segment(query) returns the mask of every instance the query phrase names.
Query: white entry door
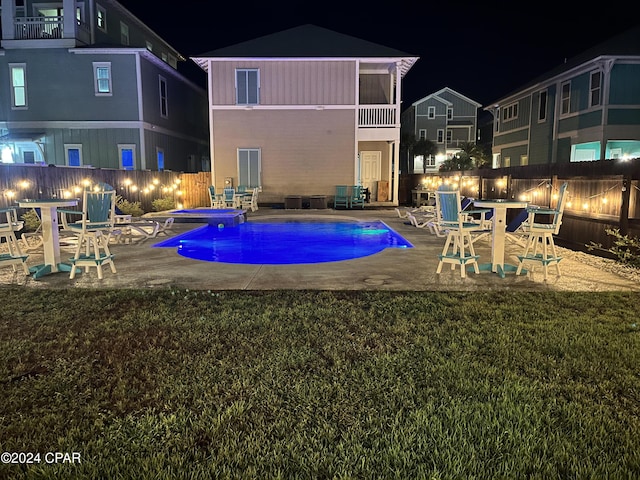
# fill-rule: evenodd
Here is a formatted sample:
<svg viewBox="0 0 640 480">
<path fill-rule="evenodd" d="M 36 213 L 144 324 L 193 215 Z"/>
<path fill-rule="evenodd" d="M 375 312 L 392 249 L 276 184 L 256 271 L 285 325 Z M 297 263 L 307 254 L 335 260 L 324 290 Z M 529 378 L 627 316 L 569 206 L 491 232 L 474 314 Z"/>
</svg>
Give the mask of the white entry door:
<svg viewBox="0 0 640 480">
<path fill-rule="evenodd" d="M 361 181 L 363 188 L 369 188 L 369 193 L 370 191 L 372 201 L 377 198 L 377 183 L 381 178 L 381 151 L 361 151 L 360 156 Z"/>
</svg>

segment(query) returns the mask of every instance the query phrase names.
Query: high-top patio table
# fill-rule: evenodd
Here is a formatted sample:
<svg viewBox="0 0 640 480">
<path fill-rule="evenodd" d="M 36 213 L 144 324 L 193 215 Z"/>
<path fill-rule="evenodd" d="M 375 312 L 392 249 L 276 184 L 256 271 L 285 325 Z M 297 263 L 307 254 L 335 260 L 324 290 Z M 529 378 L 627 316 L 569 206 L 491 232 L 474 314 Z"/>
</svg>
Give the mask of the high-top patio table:
<svg viewBox="0 0 640 480">
<path fill-rule="evenodd" d="M 493 209 L 492 226 L 492 256 L 491 263 L 478 265 L 480 270 L 490 270 L 491 272 L 498 273 L 503 279 L 505 276 L 505 271 L 516 272 L 517 266 L 504 263 L 504 258 L 506 223 L 506 213 L 508 208 L 526 208 L 529 203 L 525 201 L 507 200 L 498 199 L 496 200 L 474 200 L 474 206 Z"/>
<path fill-rule="evenodd" d="M 57 208 L 75 206 L 78 204 L 78 199 L 51 199 L 24 199 L 18 201 L 18 205 L 22 208 L 40 208 L 41 214 L 41 220 L 44 251 L 44 264 L 34 266 L 29 268 L 33 278 L 36 279 L 45 275 L 62 271 L 70 273 L 71 265 L 60 262 L 60 250 L 58 220 Z"/>
</svg>

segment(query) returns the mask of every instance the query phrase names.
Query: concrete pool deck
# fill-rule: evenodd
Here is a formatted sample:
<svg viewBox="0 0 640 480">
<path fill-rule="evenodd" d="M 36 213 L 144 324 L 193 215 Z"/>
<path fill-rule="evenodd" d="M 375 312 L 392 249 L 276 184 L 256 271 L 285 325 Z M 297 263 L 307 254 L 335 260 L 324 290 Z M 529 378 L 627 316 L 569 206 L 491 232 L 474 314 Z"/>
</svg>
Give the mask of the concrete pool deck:
<svg viewBox="0 0 640 480">
<path fill-rule="evenodd" d="M 182 257 L 172 248 L 153 248 L 154 244 L 167 238 L 161 237 L 131 244 L 111 244 L 111 250 L 115 257 L 116 274 L 105 268 L 103 280 L 99 280 L 95 269 L 78 275 L 72 281 L 66 272 L 49 275 L 36 280 L 8 267 L 0 268 L 0 286 L 18 285 L 34 288 L 183 288 L 205 290 L 269 290 L 282 289 L 305 290 L 469 291 L 509 290 L 514 291 L 627 291 L 640 292 L 640 283 L 627 277 L 584 262 L 585 253 L 568 251 L 560 263 L 562 274 L 559 278 L 552 272 L 545 283 L 540 268 L 531 274 L 518 276 L 512 273 L 503 278 L 490 272 L 470 273 L 462 279 L 458 268 L 452 272 L 447 264 L 440 275 L 436 274 L 438 256 L 444 244 L 444 239 L 431 234 L 428 230 L 414 227 L 398 216 L 394 208 L 354 210 L 284 210 L 261 208 L 257 212 L 247 212 L 248 221 L 262 217 L 321 216 L 325 218 L 341 218 L 348 217 L 361 220 L 381 220 L 415 245 L 410 249 L 391 248 L 372 256 L 338 262 L 297 265 L 243 265 L 205 262 Z M 490 240 L 482 240 L 475 244 L 482 263 L 490 260 Z M 175 223 L 169 235 L 176 235 L 200 226 L 193 223 Z M 504 261 L 514 262 L 514 256 L 523 250 L 517 245 L 508 243 Z M 42 262 L 42 253 L 29 252 L 28 265 L 34 265 Z M 73 247 L 63 246 L 61 256 L 64 261 L 72 255 Z"/>
</svg>

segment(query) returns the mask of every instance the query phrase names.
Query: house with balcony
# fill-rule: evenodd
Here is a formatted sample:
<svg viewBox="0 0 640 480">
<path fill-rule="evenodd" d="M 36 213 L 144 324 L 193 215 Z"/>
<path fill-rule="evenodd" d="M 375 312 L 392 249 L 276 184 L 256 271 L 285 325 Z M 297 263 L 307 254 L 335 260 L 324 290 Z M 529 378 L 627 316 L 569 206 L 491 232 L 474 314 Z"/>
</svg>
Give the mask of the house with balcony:
<svg viewBox="0 0 640 480">
<path fill-rule="evenodd" d="M 287 195 L 334 195 L 336 185 L 361 185 L 369 189 L 373 203 L 398 205 L 398 165 L 400 134 L 401 81 L 418 58 L 400 51 L 313 25 L 304 25 L 205 53 L 192 58 L 208 75 L 212 183 L 218 190 L 227 185 L 259 186 L 261 203 L 282 203 Z"/>
<path fill-rule="evenodd" d="M 408 108 L 402 112 L 402 134 L 411 135 L 417 140 L 429 140 L 436 145 L 437 153 L 426 158 L 421 155 L 413 157 L 413 166 L 408 162 L 410 171 L 402 173 L 413 173 L 436 172 L 443 161 L 454 156 L 460 150 L 460 146 L 466 143 L 475 143 L 477 137 L 478 121 L 478 109 L 481 104 L 448 87 L 445 87 L 415 102 Z"/>
<path fill-rule="evenodd" d="M 626 31 L 585 51 L 511 93 L 493 102 L 484 109 L 494 114 L 493 153 L 493 168 L 558 163 L 609 160 L 640 157 L 640 26 Z"/>
<path fill-rule="evenodd" d="M 0 85 L 0 162 L 7 164 L 30 164 L 136 170 L 200 171 L 209 169 L 207 98 L 205 89 L 189 80 L 176 69 L 186 58 L 115 0 L 65 0 L 43 3 L 27 0 L 1 0 Z"/>
</svg>

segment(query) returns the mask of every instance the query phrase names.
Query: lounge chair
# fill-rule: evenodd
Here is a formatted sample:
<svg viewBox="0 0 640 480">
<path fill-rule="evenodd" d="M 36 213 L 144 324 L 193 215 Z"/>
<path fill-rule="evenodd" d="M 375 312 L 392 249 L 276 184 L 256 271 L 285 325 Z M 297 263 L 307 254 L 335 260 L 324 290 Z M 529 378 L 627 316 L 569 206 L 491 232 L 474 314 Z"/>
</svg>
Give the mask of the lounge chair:
<svg viewBox="0 0 640 480">
<path fill-rule="evenodd" d="M 0 252 L 0 265 L 11 265 L 14 272 L 17 272 L 16 265 L 22 265 L 25 275 L 29 275 L 29 270 L 26 261 L 29 255 L 24 255 L 21 250 L 18 242 L 15 233 L 23 228 L 25 222 L 18 221 L 16 207 L 0 209 L 0 231 L 0 239 L 4 238 L 6 244 L 8 248 L 8 253 Z"/>
<path fill-rule="evenodd" d="M 555 265 L 557 276 L 561 275 L 559 264 L 562 258 L 558 253 L 554 241 L 553 236 L 558 234 L 562 221 L 563 213 L 567 199 L 567 183 L 563 183 L 560 188 L 557 203 L 555 208 L 551 209 L 535 207 L 527 207 L 528 216 L 527 220 L 523 224 L 523 230 L 527 236 L 527 240 L 525 250 L 523 254 L 518 256 L 520 262 L 516 271 L 516 275 L 520 275 L 525 264 L 534 264 L 539 263 L 543 268 L 545 282 L 548 277 L 548 266 L 551 264 Z M 535 220 L 541 215 L 550 217 L 549 222 L 545 223 L 540 223 Z M 538 253 L 538 247 L 541 247 L 542 252 Z"/>
</svg>

